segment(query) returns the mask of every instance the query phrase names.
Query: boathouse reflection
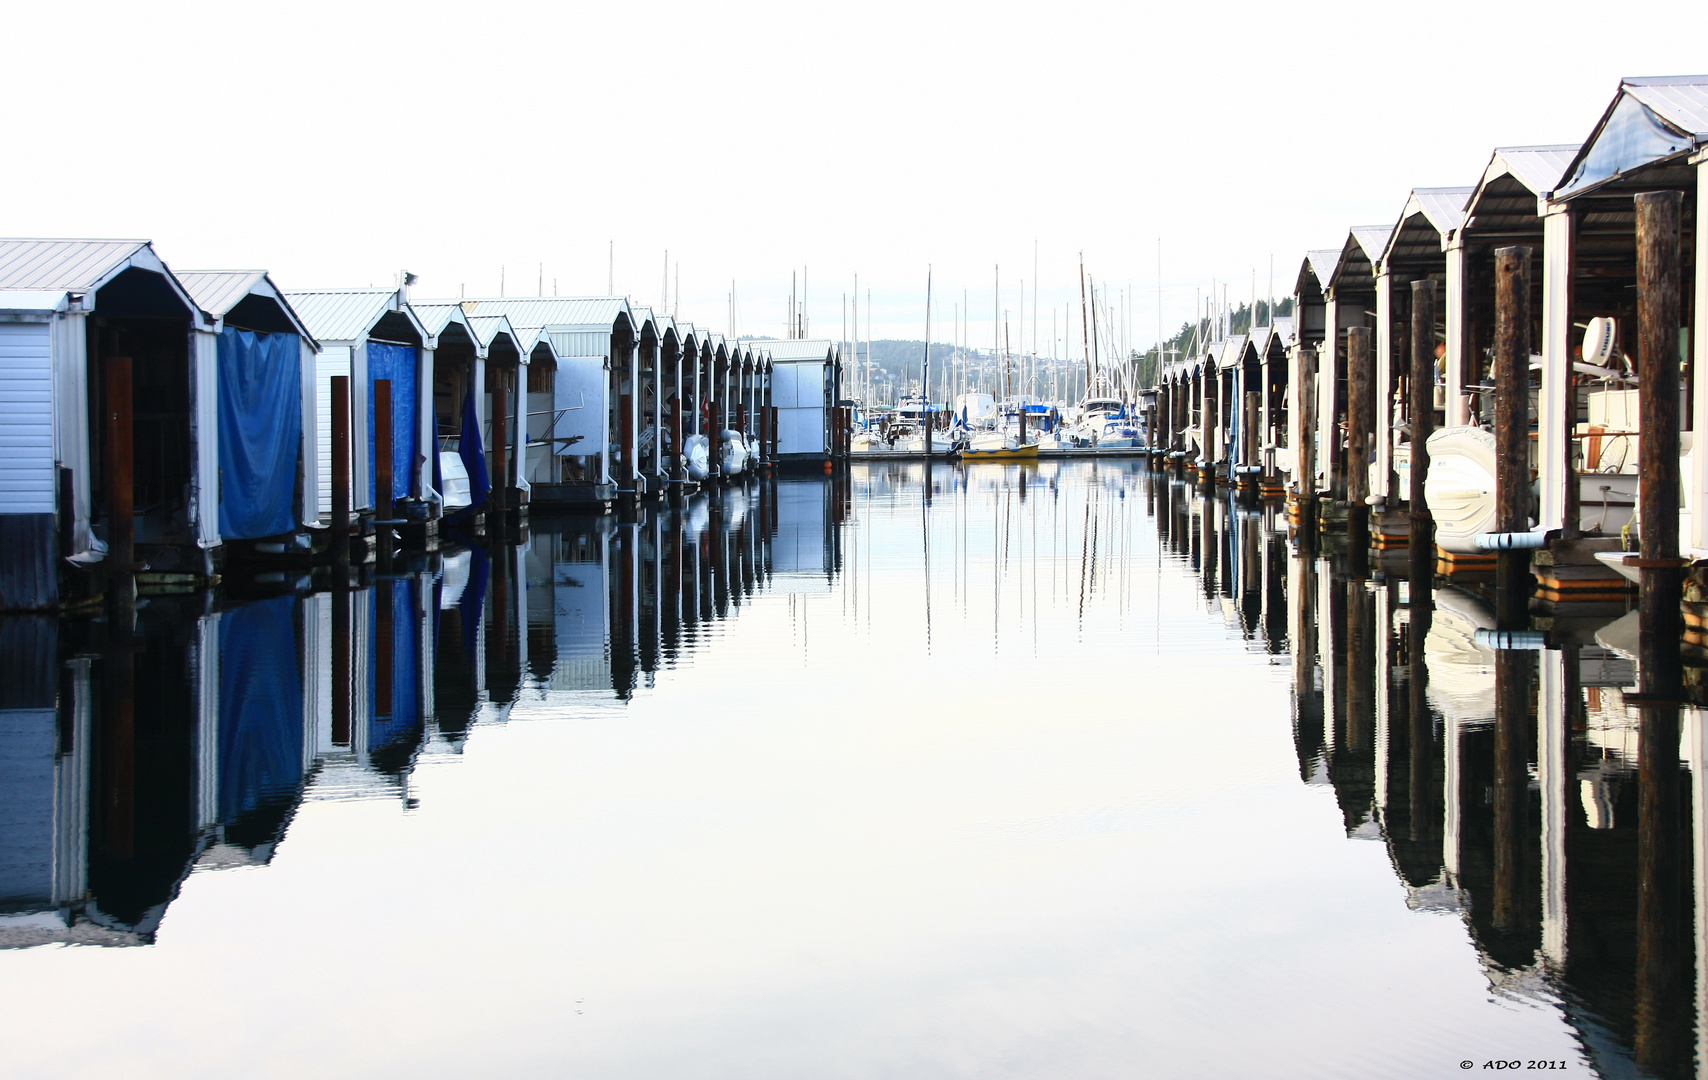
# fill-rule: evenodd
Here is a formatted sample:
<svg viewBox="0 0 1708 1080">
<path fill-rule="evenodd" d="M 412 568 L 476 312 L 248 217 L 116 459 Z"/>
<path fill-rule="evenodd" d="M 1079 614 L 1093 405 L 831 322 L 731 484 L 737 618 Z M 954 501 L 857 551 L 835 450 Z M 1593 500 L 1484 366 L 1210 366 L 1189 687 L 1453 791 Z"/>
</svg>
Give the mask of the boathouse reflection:
<svg viewBox="0 0 1708 1080">
<path fill-rule="evenodd" d="M 412 806 L 408 780 L 425 755 L 457 754 L 480 724 L 504 721 L 519 698 L 620 703 L 651 686 L 659 667 L 680 664 L 712 640 L 711 623 L 733 616 L 776 579 L 787 589 L 829 589 L 838 571 L 848 485 L 840 478 L 776 479 L 697 494 L 681 505 L 647 508 L 632 518 L 578 517 L 539 521 L 520 544 L 486 543 L 468 536 L 410 569 L 381 561 L 340 589 L 328 580 L 275 574 L 224 592 L 149 597 L 144 604 L 85 619 L 13 617 L 0 624 L 0 948 L 67 942 L 147 945 L 189 873 L 268 862 L 305 800 L 387 798 Z"/>
</svg>

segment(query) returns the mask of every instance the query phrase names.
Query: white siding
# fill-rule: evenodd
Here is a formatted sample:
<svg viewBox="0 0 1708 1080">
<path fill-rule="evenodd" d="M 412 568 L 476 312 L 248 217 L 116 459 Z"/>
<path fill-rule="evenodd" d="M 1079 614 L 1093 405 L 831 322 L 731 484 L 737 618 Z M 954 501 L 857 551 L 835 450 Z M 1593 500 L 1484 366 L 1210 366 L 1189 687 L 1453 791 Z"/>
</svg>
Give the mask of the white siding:
<svg viewBox="0 0 1708 1080">
<path fill-rule="evenodd" d="M 0 323 L 0 513 L 13 514 L 53 513 L 55 508 L 51 324 L 44 322 Z"/>
<path fill-rule="evenodd" d="M 778 408 L 778 453 L 783 455 L 798 454 L 822 454 L 827 452 L 825 432 L 825 413 L 822 407 L 814 408 Z"/>
<path fill-rule="evenodd" d="M 331 441 L 332 437 L 331 408 L 331 379 L 336 375 L 350 376 L 350 349 L 346 346 L 325 347 L 319 355 L 316 367 L 316 434 L 317 438 L 318 514 L 331 514 Z"/>
</svg>

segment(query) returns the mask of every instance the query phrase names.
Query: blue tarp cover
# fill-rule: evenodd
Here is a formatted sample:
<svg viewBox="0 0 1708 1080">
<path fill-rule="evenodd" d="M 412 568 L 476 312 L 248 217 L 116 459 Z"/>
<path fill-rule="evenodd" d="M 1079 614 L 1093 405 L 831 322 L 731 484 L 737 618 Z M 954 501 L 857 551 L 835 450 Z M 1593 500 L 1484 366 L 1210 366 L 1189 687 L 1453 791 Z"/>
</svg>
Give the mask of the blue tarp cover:
<svg viewBox="0 0 1708 1080">
<path fill-rule="evenodd" d="M 295 488 L 302 429 L 299 337 L 293 333 L 260 334 L 227 327 L 221 331 L 217 348 L 219 462 L 221 471 L 219 519 L 221 535 L 228 539 L 252 539 L 288 533 L 295 528 Z"/>
<path fill-rule="evenodd" d="M 459 454 L 469 479 L 471 508 L 481 506 L 491 489 L 481 440 L 479 419 L 476 412 L 472 388 L 465 397 L 462 430 L 459 440 Z"/>
<path fill-rule="evenodd" d="M 377 465 L 375 456 L 374 397 L 371 385 L 380 380 L 389 380 L 391 385 L 392 421 L 392 499 L 409 496 L 417 454 L 418 425 L 417 420 L 417 351 L 414 347 L 370 341 L 366 345 L 370 388 L 368 408 L 369 461 Z M 376 470 L 370 470 L 369 497 L 375 497 Z"/>
<path fill-rule="evenodd" d="M 242 606 L 220 616 L 220 700 L 218 748 L 219 766 L 218 804 L 220 821 L 228 824 L 267 801 L 293 794 L 303 775 L 303 735 L 302 694 L 293 621 L 294 597 L 286 596 Z"/>
</svg>

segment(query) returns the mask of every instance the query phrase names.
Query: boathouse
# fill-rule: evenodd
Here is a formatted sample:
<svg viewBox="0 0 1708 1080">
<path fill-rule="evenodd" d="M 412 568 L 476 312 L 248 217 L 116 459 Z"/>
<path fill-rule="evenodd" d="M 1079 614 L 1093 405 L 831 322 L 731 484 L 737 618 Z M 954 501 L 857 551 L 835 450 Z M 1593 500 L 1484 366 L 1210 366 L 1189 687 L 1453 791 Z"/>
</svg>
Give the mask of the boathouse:
<svg viewBox="0 0 1708 1080">
<path fill-rule="evenodd" d="M 177 276 L 210 323 L 209 330 L 197 334 L 198 350 L 213 349 L 216 367 L 219 462 L 218 509 L 222 541 L 255 541 L 295 534 L 301 525 L 318 522 L 320 476 L 316 463 L 316 343 L 266 272 L 257 270 L 183 272 Z"/>
<path fill-rule="evenodd" d="M 1395 391 L 1409 387 L 1412 298 L 1411 282 L 1429 279 L 1445 286 L 1448 241 L 1464 220 L 1464 206 L 1474 189 L 1465 187 L 1414 188 L 1375 265 L 1376 309 L 1375 345 L 1376 361 L 1377 441 L 1372 490 L 1391 511 L 1409 499 L 1410 437 L 1401 433 L 1416 427 L 1412 410 L 1420 397 Z M 1421 401 L 1432 412 L 1436 408 L 1433 383 L 1421 389 Z M 1396 397 L 1406 403 L 1404 415 L 1395 411 Z M 1396 518 L 1386 528 L 1405 531 Z"/>
<path fill-rule="evenodd" d="M 777 460 L 779 464 L 816 464 L 830 461 L 833 451 L 831 411 L 839 395 L 839 359 L 835 345 L 827 339 L 767 341 L 764 346 L 771 354 L 773 404 L 777 411 Z"/>
<path fill-rule="evenodd" d="M 318 290 L 286 293 L 286 299 L 321 346 L 315 388 L 316 395 L 320 517 L 339 528 L 349 524 L 332 522 L 334 423 L 333 378 L 348 378 L 349 414 L 339 422 L 348 423 L 350 511 L 359 512 L 375 508 L 377 469 L 375 427 L 375 383 L 387 382 L 392 416 L 389 500 L 436 500 L 429 451 L 433 442 L 432 409 L 434 342 L 408 304 L 404 285 L 396 289 Z"/>
<path fill-rule="evenodd" d="M 1324 405 L 1333 379 L 1319 375 L 1324 368 L 1327 315 L 1326 288 L 1340 253 L 1335 249 L 1318 249 L 1307 252 L 1296 278 L 1293 297 L 1297 339 L 1289 350 L 1290 373 L 1287 441 L 1299 465 L 1295 473 L 1298 494 L 1314 514 L 1315 494 L 1330 488 L 1327 450 L 1335 415 L 1330 397 Z M 1310 476 L 1303 475 L 1306 463 L 1303 456 L 1307 439 L 1312 444 L 1308 453 Z M 1309 371 L 1305 370 L 1304 348 L 1312 350 Z"/>
<path fill-rule="evenodd" d="M 549 338 L 557 366 L 551 377 L 554 419 L 552 441 L 556 480 L 529 481 L 531 505 L 604 509 L 616 496 L 638 494 L 638 407 L 634 376 L 640 331 L 626 298 L 529 298 L 458 300 L 472 320 L 485 315 L 505 315 L 512 327 L 538 327 Z"/>
<path fill-rule="evenodd" d="M 524 462 L 523 446 L 527 436 L 524 413 L 527 379 L 526 366 L 531 352 L 523 347 L 520 335 L 506 315 L 483 313 L 469 316 L 469 324 L 485 356 L 485 394 L 479 397 L 481 410 L 480 421 L 491 486 L 488 505 L 514 517 L 525 512 L 530 496 L 529 483 L 521 473 Z"/>
<path fill-rule="evenodd" d="M 1703 310 L 1708 307 L 1708 231 L 1702 227 L 1702 213 L 1708 209 L 1708 76 L 1626 78 L 1543 204 L 1544 227 L 1541 412 L 1545 420 L 1540 449 L 1545 465 L 1541 528 L 1559 527 L 1573 491 L 1568 483 L 1563 444 L 1572 432 L 1567 430 L 1566 393 L 1582 325 L 1598 316 L 1614 319 L 1618 329 L 1617 352 L 1633 357 L 1641 379 L 1653 364 L 1684 365 L 1694 374 L 1708 369 L 1708 339 L 1699 331 Z M 1637 211 L 1632 197 L 1672 191 L 1682 197 L 1677 223 L 1681 234 L 1675 304 L 1681 324 L 1676 356 L 1646 357 L 1638 355 Z M 1683 400 L 1679 416 L 1682 504 L 1679 514 L 1679 553 L 1693 558 L 1708 557 L 1708 444 L 1696 437 L 1708 422 L 1708 379 L 1695 374 L 1683 380 Z"/>
<path fill-rule="evenodd" d="M 1319 429 L 1329 435 L 1324 466 L 1329 469 L 1334 499 L 1364 502 L 1372 489 L 1371 449 L 1367 444 L 1355 454 L 1351 448 L 1351 427 L 1358 426 L 1358 437 L 1373 444 L 1375 431 L 1388 429 L 1377 420 L 1387 413 L 1370 400 L 1361 415 L 1352 406 L 1353 379 L 1358 378 L 1374 398 L 1375 360 L 1366 337 L 1362 344 L 1362 368 L 1355 372 L 1350 353 L 1352 328 L 1374 329 L 1376 296 L 1375 269 L 1393 229 L 1387 225 L 1370 225 L 1351 228 L 1324 288 L 1326 326 L 1335 327 L 1335 343 L 1332 369 L 1327 356 L 1319 358 Z M 1360 474 L 1355 477 L 1349 463 L 1354 461 Z M 1348 428 L 1339 426 L 1343 416 Z"/>
<path fill-rule="evenodd" d="M 219 541 L 217 506 L 218 451 L 215 358 L 195 347 L 194 334 L 209 328 L 208 320 L 146 240 L 0 240 L 0 441 L 0 544 L 9 554 L 0 567 L 0 610 L 41 609 L 58 604 L 61 560 L 85 566 L 103 560 L 111 544 L 135 551 L 155 571 L 207 576 Z"/>
</svg>

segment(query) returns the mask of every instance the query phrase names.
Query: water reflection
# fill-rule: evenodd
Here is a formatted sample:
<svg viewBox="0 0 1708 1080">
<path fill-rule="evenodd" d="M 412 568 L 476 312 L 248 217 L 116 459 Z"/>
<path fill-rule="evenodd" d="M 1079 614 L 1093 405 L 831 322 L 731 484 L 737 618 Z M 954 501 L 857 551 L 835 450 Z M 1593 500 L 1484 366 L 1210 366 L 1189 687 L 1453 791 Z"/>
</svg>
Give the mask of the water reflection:
<svg viewBox="0 0 1708 1080">
<path fill-rule="evenodd" d="M 540 523 L 521 545 L 453 544 L 410 573 L 383 563 L 343 589 L 304 574 L 293 592 L 255 598 L 273 580 L 235 582 L 230 595 L 155 596 L 119 613 L 80 619 L 7 618 L 0 625 L 0 948 L 62 943 L 148 945 L 188 873 L 268 863 L 303 800 L 392 798 L 413 807 L 409 777 L 425 755 L 458 754 L 479 723 L 502 722 L 519 699 L 623 701 L 650 687 L 659 668 L 684 663 L 757 594 L 772 587 L 828 590 L 838 571 L 847 482 L 785 479 L 698 495 L 681 506 L 650 509 L 631 519 L 575 518 Z"/>
<path fill-rule="evenodd" d="M 956 737 L 1022 730 L 1019 720 L 1091 714 L 1110 720 L 1084 740 L 1095 758 L 1135 722 L 1133 783 L 1184 804 L 1221 801 L 1238 828 L 1259 832 L 1262 781 L 1223 787 L 1233 754 L 1193 741 L 1226 730 L 1274 734 L 1277 784 L 1331 812 L 1309 820 L 1337 849 L 1373 853 L 1397 919 L 1443 920 L 1497 1002 L 1557 1017 L 1598 1075 L 1696 1076 L 1702 1059 L 1705 711 L 1639 695 L 1638 641 L 1628 622 L 1575 621 L 1503 638 L 1486 599 L 1413 572 L 1405 556 L 1360 566 L 1338 552 L 1297 549 L 1276 509 L 1193 487 L 1132 462 L 956 467 L 885 461 L 832 477 L 778 480 L 715 491 L 627 518 L 541 520 L 518 546 L 464 540 L 419 565 L 389 564 L 342 588 L 307 578 L 290 592 L 151 597 L 129 617 L 0 620 L 0 946 L 150 944 L 188 874 L 269 863 L 310 801 L 384 800 L 409 809 L 425 764 L 474 765 L 457 755 L 515 716 L 629 709 L 744 630 L 744 613 L 766 600 L 788 614 L 761 627 L 774 638 L 733 665 L 750 681 L 794 656 L 848 669 L 834 685 L 861 697 L 860 731 L 824 734 L 846 756 L 899 711 L 918 716 L 886 752 L 899 759 L 973 707 L 979 722 Z M 1197 679 L 1290 683 L 1291 714 L 1151 716 L 1148 701 L 1210 699 L 1215 687 L 1165 685 L 1172 666 Z M 1267 956 L 1187 950 L 1203 928 L 1159 904 L 1169 934 L 1123 978 L 1262 964 Z M 1158 845 L 1138 860 L 1162 882 L 1217 881 L 1242 904 L 1285 906 L 1257 868 L 1180 862 Z M 1200 1019 L 1162 1071 L 1188 1075 L 1218 1025 L 1236 1037 L 1266 1015 L 1255 1009 Z M 680 713 L 762 711 L 772 699 L 734 682 L 672 699 Z M 1091 809 L 1061 829 L 1079 843 L 1127 829 L 1153 806 L 1143 800 Z M 946 770 L 923 769 L 904 784 L 866 764 L 885 804 L 942 786 L 972 799 Z M 988 825 L 909 867 L 973 858 L 1000 829 Z M 996 862 L 1037 857 L 1043 814 L 1005 828 L 1025 835 Z M 1272 976 L 1305 1003 L 1338 1000 L 1296 969 Z M 1015 766 L 984 785 L 1022 800 L 1033 775 Z M 1380 1074 L 1439 1075 L 1434 1059 L 1416 1055 Z M 1351 883 L 1353 875 L 1322 858 L 1297 873 Z M 1149 683 L 1128 683 L 1127 662 L 1154 654 Z M 1308 949 L 1334 940 L 1335 927 L 1302 923 Z M 810 713 L 821 689 L 805 679 L 790 708 Z M 835 825 L 878 813 L 869 790 Z M 763 876 L 776 847 L 762 846 L 743 872 Z M 1036 887 L 983 888 L 974 907 Z M 955 754 L 952 772 L 976 775 L 985 759 Z M 1166 806 L 1167 830 L 1189 829 L 1191 813 Z M 793 802 L 768 803 L 765 821 L 789 819 Z M 1072 761 L 1072 788 L 1102 763 Z M 808 865 L 822 836 L 788 849 Z M 1230 995 L 1252 979 L 1240 973 L 1215 986 Z M 1416 973 L 1397 968 L 1379 976 L 1404 987 Z M 765 890 L 737 882 L 744 907 Z M 1328 1025 L 1309 1039 L 1355 1038 Z M 902 842 L 891 828 L 870 849 Z"/>
</svg>

